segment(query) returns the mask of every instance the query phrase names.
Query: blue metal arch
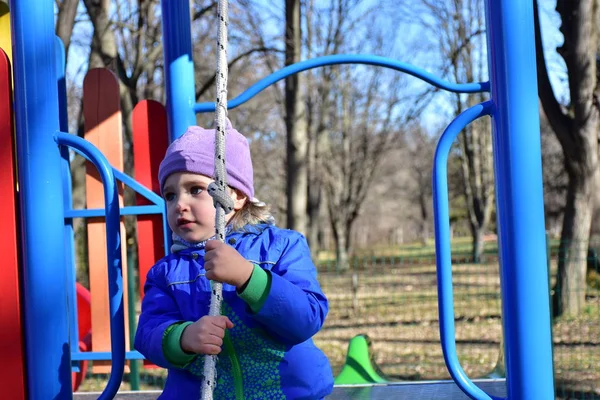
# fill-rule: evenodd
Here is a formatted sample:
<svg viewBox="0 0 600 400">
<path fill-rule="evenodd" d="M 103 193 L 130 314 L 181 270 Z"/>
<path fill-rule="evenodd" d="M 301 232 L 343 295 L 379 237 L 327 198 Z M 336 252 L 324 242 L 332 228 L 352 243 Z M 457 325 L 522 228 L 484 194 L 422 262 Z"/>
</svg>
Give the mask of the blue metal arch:
<svg viewBox="0 0 600 400">
<path fill-rule="evenodd" d="M 447 174 L 447 163 L 451 147 L 457 136 L 468 124 L 481 117 L 492 114 L 493 105 L 491 101 L 471 107 L 463 112 L 450 123 L 439 139 L 434 158 L 433 177 L 433 197 L 435 228 L 435 237 L 439 315 L 441 344 L 445 361 L 450 374 L 458 386 L 473 399 L 483 400 L 498 399 L 486 393 L 470 380 L 461 366 L 456 352 L 454 303 L 453 296 L 451 247 L 450 240 L 450 223 Z"/>
<path fill-rule="evenodd" d="M 490 87 L 489 82 L 465 83 L 453 83 L 442 79 L 422 69 L 408 63 L 403 62 L 385 57 L 365 54 L 343 54 L 339 55 L 329 55 L 299 62 L 285 67 L 260 80 L 236 97 L 228 101 L 228 109 L 233 109 L 245 103 L 271 85 L 292 75 L 308 70 L 331 65 L 352 64 L 361 64 L 387 68 L 405 73 L 418 78 L 434 86 L 451 92 L 466 93 L 488 92 Z M 200 113 L 215 111 L 215 105 L 212 101 L 203 103 L 196 103 L 194 107 L 195 112 Z"/>
</svg>

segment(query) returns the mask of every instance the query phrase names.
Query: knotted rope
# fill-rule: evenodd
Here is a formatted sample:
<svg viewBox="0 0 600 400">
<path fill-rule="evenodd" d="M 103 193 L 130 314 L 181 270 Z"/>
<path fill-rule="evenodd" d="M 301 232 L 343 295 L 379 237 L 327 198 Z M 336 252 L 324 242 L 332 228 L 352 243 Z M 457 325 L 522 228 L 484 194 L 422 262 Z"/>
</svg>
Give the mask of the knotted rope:
<svg viewBox="0 0 600 400">
<path fill-rule="evenodd" d="M 217 14 L 218 19 L 217 44 L 216 87 L 217 92 L 216 105 L 215 158 L 214 182 L 209 185 L 208 192 L 212 196 L 216 210 L 215 227 L 217 240 L 224 242 L 225 238 L 225 215 L 233 209 L 233 201 L 227 192 L 227 178 L 225 164 L 225 151 L 227 108 L 227 83 L 228 75 L 227 52 L 228 4 L 228 0 L 219 0 Z M 216 386 L 216 369 L 217 355 L 205 355 L 202 388 L 202 400 L 212 400 L 214 390 Z M 222 286 L 220 282 L 213 281 L 209 315 L 214 316 L 220 315 L 222 296 Z"/>
</svg>

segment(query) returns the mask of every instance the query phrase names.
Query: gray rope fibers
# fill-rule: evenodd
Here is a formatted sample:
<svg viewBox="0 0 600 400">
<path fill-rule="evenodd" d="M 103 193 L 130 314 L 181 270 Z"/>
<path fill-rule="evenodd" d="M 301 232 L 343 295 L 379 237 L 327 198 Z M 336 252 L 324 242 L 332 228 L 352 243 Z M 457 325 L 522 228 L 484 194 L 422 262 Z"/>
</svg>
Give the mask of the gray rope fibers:
<svg viewBox="0 0 600 400">
<path fill-rule="evenodd" d="M 217 15 L 218 19 L 216 81 L 216 88 L 217 92 L 216 105 L 215 160 L 214 182 L 210 184 L 208 190 L 213 199 L 216 210 L 215 227 L 217 239 L 224 243 L 225 235 L 225 215 L 233 209 L 233 201 L 227 192 L 227 178 L 225 164 L 225 151 L 227 108 L 227 85 L 228 75 L 227 52 L 228 4 L 228 0 L 219 0 Z M 202 400 L 212 400 L 217 379 L 216 372 L 217 355 L 205 355 L 202 386 Z M 222 299 L 222 283 L 213 281 L 209 313 L 210 317 L 220 315 Z"/>
</svg>

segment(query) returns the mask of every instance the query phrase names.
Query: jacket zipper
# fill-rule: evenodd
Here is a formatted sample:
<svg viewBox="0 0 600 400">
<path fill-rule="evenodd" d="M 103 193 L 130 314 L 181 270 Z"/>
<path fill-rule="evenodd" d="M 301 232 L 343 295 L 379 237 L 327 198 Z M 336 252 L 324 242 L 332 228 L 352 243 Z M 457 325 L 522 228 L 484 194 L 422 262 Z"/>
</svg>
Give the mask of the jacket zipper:
<svg viewBox="0 0 600 400">
<path fill-rule="evenodd" d="M 243 380 L 242 375 L 241 368 L 230 337 L 229 332 L 225 331 L 224 346 L 230 359 L 232 366 L 232 370 L 235 392 L 236 400 L 244 400 Z"/>
</svg>

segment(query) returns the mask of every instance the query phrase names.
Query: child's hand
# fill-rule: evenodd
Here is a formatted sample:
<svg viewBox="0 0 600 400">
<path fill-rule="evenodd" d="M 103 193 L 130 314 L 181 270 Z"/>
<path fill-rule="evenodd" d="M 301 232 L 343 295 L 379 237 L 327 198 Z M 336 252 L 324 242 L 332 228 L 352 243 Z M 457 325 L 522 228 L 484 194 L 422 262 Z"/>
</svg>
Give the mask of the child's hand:
<svg viewBox="0 0 600 400">
<path fill-rule="evenodd" d="M 247 282 L 252 274 L 254 266 L 244 258 L 232 247 L 218 240 L 211 240 L 206 243 L 205 249 L 206 249 L 204 269 L 206 270 L 206 278 L 223 283 L 227 283 L 232 285 L 239 289 Z"/>
<path fill-rule="evenodd" d="M 233 323 L 225 316 L 204 316 L 197 321 L 187 326 L 184 330 L 180 340 L 181 348 L 188 353 L 207 354 L 215 355 L 220 353 L 223 342 L 223 338 L 225 334 L 225 329 L 233 328 Z"/>
</svg>

